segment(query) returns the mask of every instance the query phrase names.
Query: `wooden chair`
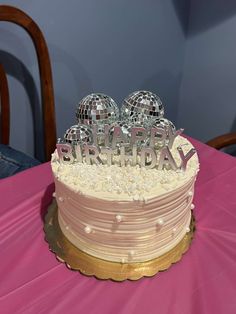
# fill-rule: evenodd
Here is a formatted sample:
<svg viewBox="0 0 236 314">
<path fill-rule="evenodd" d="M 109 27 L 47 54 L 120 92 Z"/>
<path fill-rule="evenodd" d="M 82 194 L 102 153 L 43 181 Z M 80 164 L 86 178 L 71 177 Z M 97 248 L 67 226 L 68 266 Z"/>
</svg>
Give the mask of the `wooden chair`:
<svg viewBox="0 0 236 314">
<path fill-rule="evenodd" d="M 41 96 L 43 117 L 44 133 L 44 146 L 45 160 L 49 161 L 51 157 L 51 153 L 54 151 L 56 143 L 56 125 L 55 118 L 54 97 L 52 77 L 51 66 L 47 45 L 44 37 L 39 27 L 28 15 L 19 9 L 8 5 L 0 5 L 0 21 L 5 21 L 14 23 L 24 28 L 31 38 L 35 47 L 39 66 L 41 89 Z M 3 67 L 0 65 L 0 102 L 1 108 L 0 112 L 1 132 L 1 140 L 3 144 L 9 144 L 10 128 L 10 124 L 9 95 L 6 76 Z"/>
<path fill-rule="evenodd" d="M 0 125 L 1 129 L 0 138 L 0 143 L 7 145 L 9 144 L 10 128 L 10 118 L 9 97 L 9 93 L 7 79 L 3 66 L 0 64 L 0 114 Z"/>
<path fill-rule="evenodd" d="M 233 133 L 228 133 L 214 138 L 207 142 L 206 144 L 217 149 L 221 149 L 229 146 L 232 145 L 236 144 L 236 132 L 231 132 Z"/>
</svg>

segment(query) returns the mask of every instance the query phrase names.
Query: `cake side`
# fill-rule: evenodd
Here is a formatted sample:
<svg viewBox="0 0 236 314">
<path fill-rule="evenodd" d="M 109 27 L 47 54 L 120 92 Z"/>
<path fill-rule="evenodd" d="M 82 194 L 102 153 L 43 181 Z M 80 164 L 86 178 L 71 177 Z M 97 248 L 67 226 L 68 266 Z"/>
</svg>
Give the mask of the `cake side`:
<svg viewBox="0 0 236 314">
<path fill-rule="evenodd" d="M 194 193 L 194 185 L 199 166 L 197 154 L 188 162 L 186 172 L 180 171 L 149 169 L 137 167 L 119 167 L 115 165 L 108 167 L 79 163 L 66 165 L 57 163 L 57 155 L 52 156 L 52 167 L 55 178 L 59 223 L 62 231 L 65 235 L 76 247 L 89 254 L 102 259 L 115 262 L 129 263 L 146 261 L 157 257 L 167 252 L 177 244 L 189 230 L 189 226 L 191 217 L 192 201 Z M 184 137 L 178 136 L 171 150 L 178 162 L 176 147 L 181 145 L 186 152 L 194 146 Z"/>
<path fill-rule="evenodd" d="M 161 255 L 173 248 L 184 236 L 189 230 L 193 192 L 194 178 L 182 187 L 173 192 L 166 193 L 163 197 L 150 199 L 146 202 L 134 201 L 120 202 L 122 201 L 110 201 L 86 196 L 73 192 L 60 182 L 56 181 L 56 192 L 59 197 L 58 205 L 59 215 L 59 223 L 62 231 L 69 240 L 78 248 L 87 253 L 102 259 L 118 262 L 140 262 L 152 259 Z"/>
</svg>

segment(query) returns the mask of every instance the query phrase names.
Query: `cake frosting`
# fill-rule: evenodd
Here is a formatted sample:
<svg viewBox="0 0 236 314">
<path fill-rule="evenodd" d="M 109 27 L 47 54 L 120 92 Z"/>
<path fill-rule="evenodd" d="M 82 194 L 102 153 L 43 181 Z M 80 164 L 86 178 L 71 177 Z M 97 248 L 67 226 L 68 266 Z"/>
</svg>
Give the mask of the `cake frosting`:
<svg viewBox="0 0 236 314">
<path fill-rule="evenodd" d="M 164 254 L 178 244 L 190 229 L 191 211 L 193 207 L 194 185 L 199 167 L 197 153 L 189 160 L 185 171 L 168 169 L 158 170 L 158 168 L 148 169 L 144 167 L 127 165 L 122 167 L 115 163 L 109 166 L 103 164 L 93 165 L 80 162 L 68 164 L 60 163 L 58 155 L 55 150 L 51 163 L 54 176 L 56 190 L 55 195 L 58 206 L 58 218 L 60 227 L 63 233 L 76 247 L 90 255 L 109 261 L 124 263 L 141 262 L 153 259 Z M 176 147 L 181 147 L 185 154 L 194 146 L 185 138 L 178 134 L 170 150 L 178 166 L 181 161 Z"/>
</svg>

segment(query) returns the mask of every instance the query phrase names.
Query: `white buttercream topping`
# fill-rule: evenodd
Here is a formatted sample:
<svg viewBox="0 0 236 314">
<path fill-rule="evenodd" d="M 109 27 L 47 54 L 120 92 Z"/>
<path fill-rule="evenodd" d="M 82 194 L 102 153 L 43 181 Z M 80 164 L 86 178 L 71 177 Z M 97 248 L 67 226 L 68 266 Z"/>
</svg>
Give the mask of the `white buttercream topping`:
<svg viewBox="0 0 236 314">
<path fill-rule="evenodd" d="M 89 165 L 85 163 L 64 164 L 60 164 L 55 153 L 52 160 L 52 169 L 55 176 L 58 180 L 70 187 L 73 191 L 87 195 L 95 196 L 106 199 L 118 199 L 139 201 L 144 202 L 149 198 L 160 195 L 178 188 L 188 181 L 191 177 L 195 177 L 199 167 L 197 153 L 189 160 L 186 172 L 180 170 L 176 171 L 172 170 L 158 170 L 157 168 L 149 169 L 137 166 L 132 166 L 128 165 L 124 167 L 120 167 L 119 165 L 113 165 L 109 166 L 105 165 Z M 171 150 L 171 151 L 178 165 L 181 162 L 177 149 L 178 146 L 181 146 L 185 154 L 194 146 L 186 139 L 178 135 Z"/>
</svg>

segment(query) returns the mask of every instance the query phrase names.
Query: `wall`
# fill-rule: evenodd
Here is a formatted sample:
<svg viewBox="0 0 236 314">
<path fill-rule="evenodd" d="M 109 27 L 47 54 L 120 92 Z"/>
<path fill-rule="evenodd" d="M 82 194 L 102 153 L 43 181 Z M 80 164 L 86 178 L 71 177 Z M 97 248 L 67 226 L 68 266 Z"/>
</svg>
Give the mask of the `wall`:
<svg viewBox="0 0 236 314">
<path fill-rule="evenodd" d="M 123 98 L 134 90 L 145 89 L 150 90 L 158 94 L 166 105 L 166 116 L 175 122 L 177 117 L 177 110 L 179 91 L 182 73 L 185 41 L 185 35 L 188 13 L 188 1 L 154 0 L 139 1 L 135 0 L 125 0 L 115 1 L 105 0 L 69 1 L 55 0 L 27 1 L 20 0 L 6 2 L 22 9 L 36 21 L 44 33 L 48 45 L 51 58 L 54 81 L 58 136 L 61 136 L 66 129 L 75 122 L 75 107 L 80 99 L 91 92 L 103 92 L 111 96 L 120 104 Z M 1 38 L 0 45 L 0 60 L 7 69 L 11 93 L 12 117 L 11 144 L 16 148 L 33 155 L 33 150 L 31 111 L 30 107 L 34 107 L 40 117 L 39 79 L 34 50 L 27 35 L 16 26 L 8 23 L 0 23 Z M 36 156 L 42 155 L 38 151 Z"/>
<path fill-rule="evenodd" d="M 188 39 L 186 45 L 186 50 L 182 84 L 181 83 L 178 117 L 178 125 L 183 125 L 187 134 L 204 141 L 206 141 L 218 135 L 231 131 L 236 130 L 236 39 L 235 35 L 236 25 L 236 2 L 233 0 L 197 0 L 199 1 L 192 0 L 190 10 Z"/>
</svg>

